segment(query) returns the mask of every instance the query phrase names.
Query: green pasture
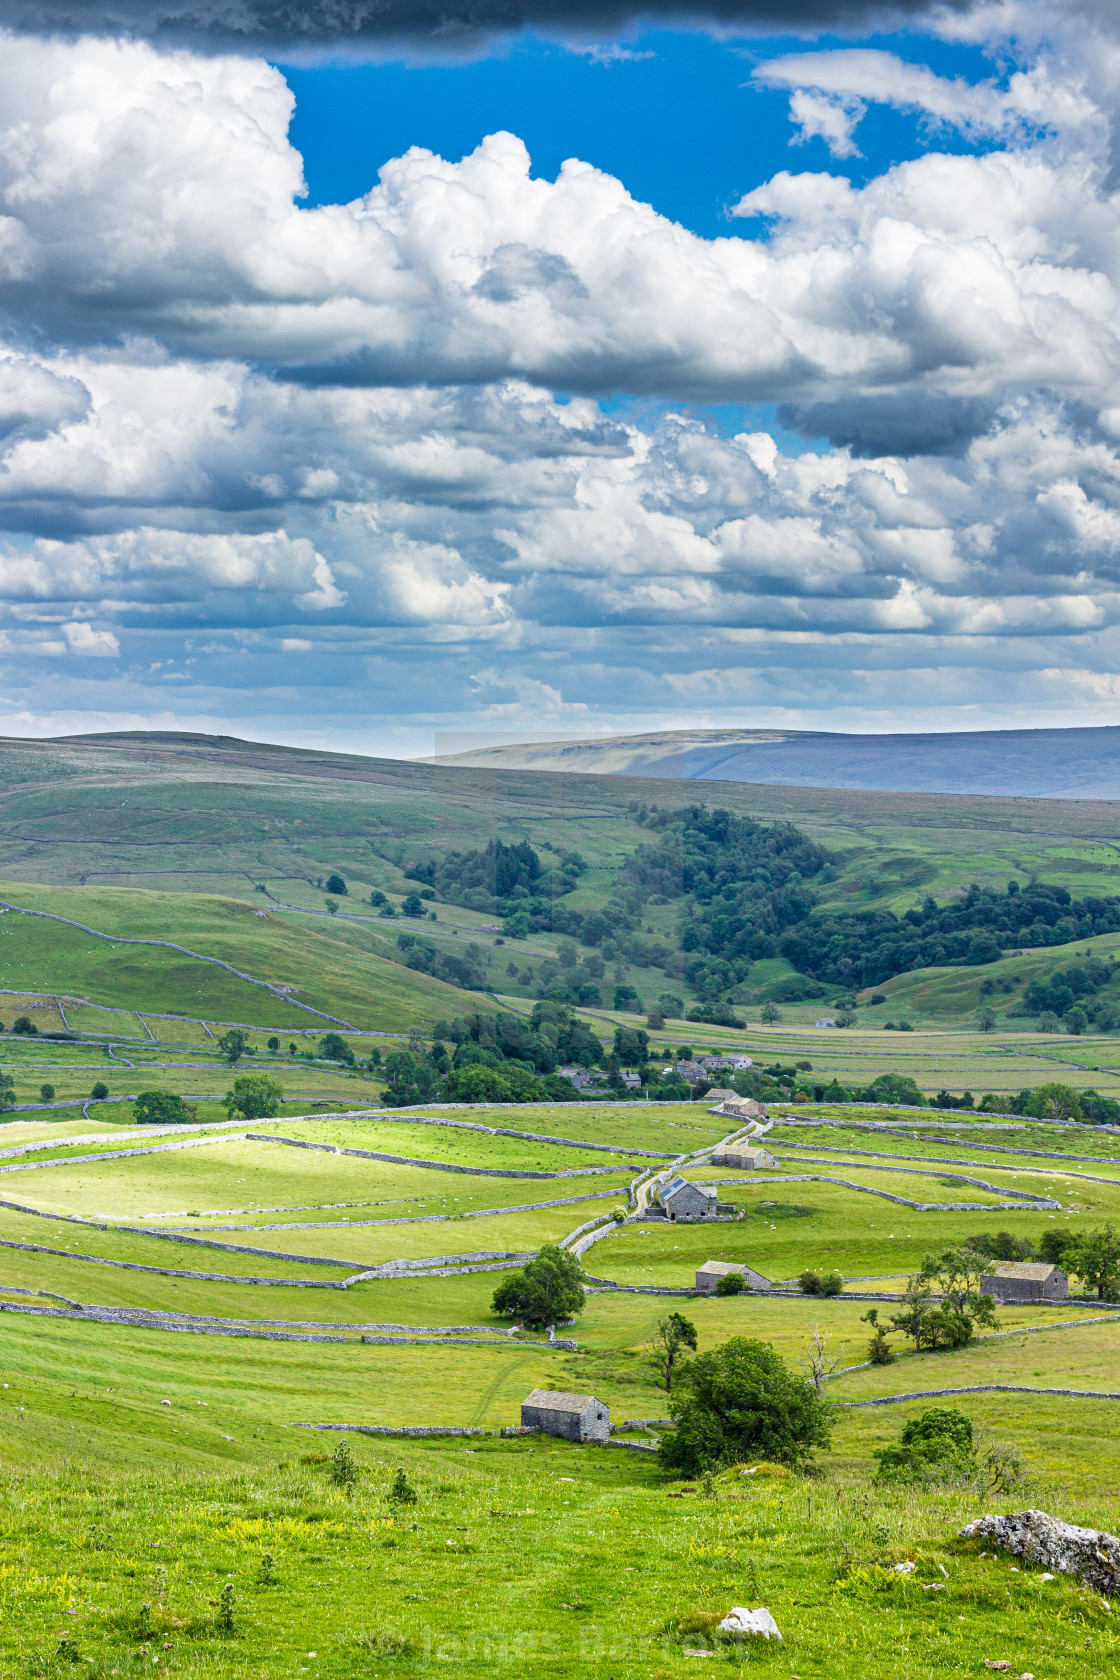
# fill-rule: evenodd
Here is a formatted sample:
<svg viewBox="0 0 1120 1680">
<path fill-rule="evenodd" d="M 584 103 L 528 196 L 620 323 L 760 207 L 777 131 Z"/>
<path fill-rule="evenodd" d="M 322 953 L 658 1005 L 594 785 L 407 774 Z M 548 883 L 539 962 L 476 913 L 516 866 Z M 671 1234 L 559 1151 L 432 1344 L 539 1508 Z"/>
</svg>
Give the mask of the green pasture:
<svg viewBox="0 0 1120 1680">
<path fill-rule="evenodd" d="M 0 897 L 15 905 L 73 919 L 105 935 L 170 942 L 228 963 L 260 982 L 297 985 L 300 1002 L 361 1027 L 385 1029 L 408 1027 L 423 1013 L 456 1014 L 463 1004 L 455 989 L 351 943 L 344 947 L 311 924 L 297 927 L 235 899 L 102 887 L 52 887 L 0 883 Z M 103 1004 L 172 1012 L 213 1021 L 257 1022 L 262 1029 L 328 1031 L 332 1025 L 216 965 L 155 946 L 107 943 L 64 923 L 10 912 L 0 918 L 0 981 L 11 987 L 53 988 Z"/>
<path fill-rule="evenodd" d="M 945 1680 L 1006 1660 L 1018 1671 L 1085 1679 L 1113 1671 L 1120 1647 L 1099 1597 L 957 1539 L 963 1524 L 986 1508 L 1014 1505 L 961 1490 L 880 1492 L 870 1484 L 873 1448 L 894 1438 L 914 1406 L 839 1413 L 819 1482 L 722 1478 L 713 1497 L 668 1498 L 652 1462 L 637 1454 L 541 1441 L 410 1442 L 347 1438 L 360 1475 L 352 1498 L 330 1487 L 323 1462 L 337 1439 L 294 1428 L 340 1408 L 369 1419 L 394 1401 L 414 1414 L 433 1385 L 433 1357 L 452 1376 L 464 1413 L 497 1424 L 529 1384 L 563 1375 L 543 1351 L 391 1350 L 391 1374 L 381 1368 L 386 1349 L 184 1345 L 182 1338 L 134 1332 L 127 1376 L 108 1364 L 88 1325 L 50 1324 L 34 1339 L 17 1323 L 4 1349 L 2 1523 L 10 1547 L 0 1645 L 13 1672 L 53 1665 L 61 1634 L 94 1676 L 139 1672 L 140 1665 L 225 1676 L 410 1674 L 444 1662 L 463 1674 L 584 1674 L 614 1680 L 687 1672 L 684 1646 L 703 1643 L 702 1620 L 689 1641 L 665 1636 L 672 1617 L 719 1616 L 743 1599 L 768 1605 L 784 1635 L 783 1646 L 744 1653 L 743 1662 L 785 1674 Z M 1117 1404 L 971 1395 L 960 1402 L 987 1438 L 1018 1444 L 1035 1479 L 1029 1496 L 1067 1519 L 1095 1526 L 1112 1522 L 1118 1488 Z M 417 1503 L 395 1510 L 386 1496 L 395 1467 L 405 1467 Z M 216 1626 L 218 1594 L 231 1585 L 232 1630 Z M 897 1561 L 917 1563 L 911 1580 L 896 1576 Z M 313 1394 L 316 1416 L 300 1415 Z"/>
<path fill-rule="evenodd" d="M 795 1277 L 804 1269 L 838 1269 L 847 1276 L 915 1270 L 927 1254 L 993 1228 L 1005 1228 L 1037 1240 L 1053 1221 L 1099 1213 L 1100 1203 L 1089 1204 L 1079 1188 L 1076 1199 L 1078 1212 L 1051 1214 L 1027 1208 L 986 1212 L 919 1212 L 828 1183 L 765 1183 L 721 1192 L 721 1199 L 734 1200 L 747 1209 L 746 1219 L 709 1226 L 654 1221 L 629 1224 L 590 1249 L 585 1262 L 589 1271 L 617 1282 L 691 1287 L 696 1269 L 708 1260 L 742 1261 L 774 1281 Z M 1119 1205 L 1120 1187 L 1091 1186 L 1103 1198 L 1112 1198 L 1106 1217 Z M 969 1193 L 946 1191 L 945 1200 L 976 1199 Z M 855 1178 L 854 1171 L 835 1175 Z"/>
<path fill-rule="evenodd" d="M 241 1141 L 229 1134 L 211 1133 L 206 1142 L 150 1156 L 43 1166 L 39 1171 L 9 1175 L 20 1184 L 20 1197 L 43 1208 L 80 1214 L 109 1213 L 117 1219 L 151 1218 L 161 1213 L 228 1206 L 231 1194 L 245 1207 L 273 1207 L 298 1204 L 319 1206 L 350 1200 L 426 1200 L 430 1211 L 496 1206 L 594 1190 L 624 1189 L 630 1175 L 624 1170 L 590 1179 L 528 1180 L 488 1178 L 300 1149 L 277 1143 Z M 162 1136 L 152 1142 L 162 1146 L 174 1140 Z"/>
<path fill-rule="evenodd" d="M 725 1137 L 736 1123 L 712 1112 L 706 1104 L 647 1103 L 643 1101 L 612 1104 L 582 1103 L 498 1105 L 431 1105 L 414 1110 L 428 1115 L 582 1141 L 677 1154 L 691 1153 Z M 411 1111 L 404 1109 L 398 1111 L 405 1121 Z"/>
<path fill-rule="evenodd" d="M 1074 1159 L 1053 1161 L 1054 1169 L 1108 1176 L 1120 1168 L 1120 1140 L 1094 1131 L 1044 1152 L 1040 1143 L 1013 1132 L 1001 1149 L 998 1132 L 989 1137 L 965 1133 L 942 1137 L 912 1137 L 889 1133 L 823 1126 L 818 1128 L 777 1128 L 766 1138 L 770 1151 L 780 1154 L 787 1171 L 797 1159 L 806 1163 L 823 1158 L 822 1151 L 835 1156 L 850 1151 L 857 1156 L 862 1152 L 877 1158 L 905 1161 L 951 1160 L 1039 1172 L 1049 1172 L 1051 1164 L 1043 1155 L 1070 1156 Z M 1039 1151 L 1038 1155 L 1014 1153 L 1018 1151 Z"/>
<path fill-rule="evenodd" d="M 299 1278 L 309 1281 L 340 1280 L 353 1270 L 349 1263 L 304 1265 L 285 1256 L 277 1261 L 258 1254 L 231 1253 L 227 1248 L 145 1235 L 131 1229 L 116 1229 L 23 1211 L 10 1205 L 0 1211 L 0 1266 L 23 1251 L 11 1245 L 36 1245 L 57 1250 L 77 1258 L 83 1256 L 157 1269 L 183 1269 L 224 1275 Z M 246 1239 L 232 1239 L 246 1246 L 274 1249 L 280 1246 L 269 1241 L 257 1242 L 251 1233 Z M 84 1269 L 92 1278 L 108 1277 L 113 1268 L 84 1264 Z M 11 1198 L 30 1208 L 27 1197 Z"/>
<path fill-rule="evenodd" d="M 576 1139 L 570 1145 L 550 1144 L 460 1130 L 454 1127 L 411 1124 L 406 1120 L 358 1119 L 300 1123 L 292 1135 L 306 1141 L 329 1142 L 343 1147 L 367 1149 L 473 1167 L 551 1172 L 626 1165 L 626 1155 L 581 1149 Z M 277 1120 L 253 1123 L 253 1130 L 282 1132 L 288 1123 Z M 642 1156 L 634 1155 L 634 1166 L 644 1165 Z"/>
</svg>

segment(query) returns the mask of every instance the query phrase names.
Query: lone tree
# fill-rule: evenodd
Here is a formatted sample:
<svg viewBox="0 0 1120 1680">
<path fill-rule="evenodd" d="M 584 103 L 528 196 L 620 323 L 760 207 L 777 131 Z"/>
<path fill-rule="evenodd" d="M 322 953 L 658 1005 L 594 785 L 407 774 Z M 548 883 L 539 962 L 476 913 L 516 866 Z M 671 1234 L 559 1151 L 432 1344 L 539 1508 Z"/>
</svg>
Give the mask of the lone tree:
<svg viewBox="0 0 1120 1680">
<path fill-rule="evenodd" d="M 808 1373 L 818 1397 L 822 1394 L 824 1381 L 838 1371 L 843 1363 L 844 1351 L 842 1346 L 838 1355 L 831 1355 L 828 1350 L 831 1334 L 817 1325 L 814 1329 L 799 1362 Z"/>
<path fill-rule="evenodd" d="M 658 1321 L 655 1332 L 650 1344 L 649 1362 L 656 1374 L 660 1386 L 671 1394 L 674 1371 L 683 1363 L 687 1350 L 695 1351 L 697 1347 L 697 1333 L 695 1325 L 677 1312 L 673 1312 Z"/>
<path fill-rule="evenodd" d="M 520 1320 L 529 1327 L 542 1328 L 573 1318 L 581 1312 L 585 1304 L 584 1273 L 577 1259 L 554 1244 L 548 1244 L 523 1268 L 507 1277 L 494 1293 L 492 1305 L 495 1313 Z"/>
<path fill-rule="evenodd" d="M 1089 1288 L 1095 1290 L 1099 1300 L 1113 1301 L 1120 1297 L 1120 1236 L 1110 1222 L 1097 1231 L 1083 1233 L 1063 1249 L 1061 1257 L 1061 1266 L 1079 1276 Z"/>
<path fill-rule="evenodd" d="M 180 1095 L 166 1091 L 153 1090 L 139 1093 L 134 1106 L 134 1121 L 138 1124 L 150 1123 L 155 1124 L 189 1123 L 195 1120 L 196 1111 L 184 1102 Z"/>
<path fill-rule="evenodd" d="M 332 873 L 328 878 L 326 884 L 326 891 L 331 894 L 343 896 L 348 895 L 348 889 L 344 879 L 338 873 Z"/>
<path fill-rule="evenodd" d="M 331 1032 L 324 1035 L 319 1042 L 319 1053 L 323 1058 L 342 1062 L 350 1066 L 355 1064 L 355 1054 L 352 1047 L 346 1039 L 336 1032 Z"/>
<path fill-rule="evenodd" d="M 235 1065 L 247 1051 L 249 1047 L 248 1035 L 242 1029 L 229 1029 L 217 1041 L 217 1047 L 230 1066 Z"/>
<path fill-rule="evenodd" d="M 236 1113 L 240 1113 L 247 1120 L 274 1117 L 280 1113 L 284 1095 L 281 1083 L 266 1074 L 247 1074 L 236 1078 L 231 1090 L 227 1091 L 223 1101 L 230 1119 Z"/>
<path fill-rule="evenodd" d="M 814 1447 L 827 1447 L 830 1437 L 827 1409 L 810 1382 L 796 1376 L 770 1345 L 752 1339 L 734 1338 L 711 1352 L 692 1359 L 678 1377 L 679 1392 L 670 1396 L 669 1408 L 676 1427 L 663 1438 L 658 1454 L 663 1467 L 682 1476 L 696 1476 L 754 1456 L 796 1468 L 806 1463 Z"/>
<path fill-rule="evenodd" d="M 991 1269 L 991 1260 L 974 1249 L 964 1245 L 926 1257 L 918 1273 L 908 1281 L 907 1290 L 902 1299 L 904 1310 L 890 1319 L 893 1327 L 914 1337 L 915 1349 L 965 1346 L 973 1339 L 977 1326 L 997 1327 L 995 1298 L 981 1290 L 981 1280 Z"/>
</svg>

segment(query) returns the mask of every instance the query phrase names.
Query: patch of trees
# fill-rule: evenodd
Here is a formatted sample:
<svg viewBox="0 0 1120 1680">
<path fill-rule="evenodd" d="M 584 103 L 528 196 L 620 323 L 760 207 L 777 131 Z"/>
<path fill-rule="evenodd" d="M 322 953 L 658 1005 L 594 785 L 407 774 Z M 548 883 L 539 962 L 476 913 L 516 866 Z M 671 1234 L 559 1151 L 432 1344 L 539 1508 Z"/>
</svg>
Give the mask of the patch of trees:
<svg viewBox="0 0 1120 1680">
<path fill-rule="evenodd" d="M 1049 1013 L 1064 1019 L 1069 1030 L 1077 1034 L 1092 1020 L 1102 1030 L 1108 1030 L 1117 1024 L 1116 1002 L 1098 995 L 1116 977 L 1117 963 L 1091 956 L 1080 963 L 1055 971 L 1044 979 L 1032 982 L 1025 988 L 1020 1004 L 1012 1013 L 1044 1016 Z"/>
<path fill-rule="evenodd" d="M 831 855 L 791 824 L 764 825 L 723 810 L 692 806 L 680 810 L 647 814 L 645 824 L 658 838 L 635 852 L 623 867 L 615 897 L 617 919 L 635 918 L 645 903 L 684 902 L 679 945 L 685 957 L 681 973 L 710 1001 L 746 978 L 754 961 L 777 954 L 782 933 L 806 920 L 817 902 L 810 883 L 831 863 Z"/>
<path fill-rule="evenodd" d="M 603 1061 L 603 1049 L 588 1026 L 566 1006 L 550 999 L 537 1003 L 529 1020 L 506 1013 L 476 1013 L 436 1023 L 433 1046 L 426 1052 L 394 1050 L 385 1058 L 384 1071 L 390 1085 L 385 1096 L 390 1103 L 403 1105 L 430 1100 L 481 1102 L 569 1101 L 577 1098 L 571 1083 L 554 1071 L 562 1062 L 591 1067 Z"/>
<path fill-rule="evenodd" d="M 1059 1266 L 1069 1275 L 1076 1276 L 1101 1301 L 1115 1301 L 1120 1299 L 1120 1233 L 1109 1223 L 1096 1231 L 1075 1231 L 1055 1228 L 1044 1232 L 1039 1244 L 1040 1259 Z"/>
<path fill-rule="evenodd" d="M 461 952 L 444 951 L 431 941 L 415 934 L 402 933 L 396 941 L 408 968 L 430 975 L 462 989 L 483 989 L 486 984 L 486 970 L 481 948 L 472 942 Z"/>
<path fill-rule="evenodd" d="M 283 1088 L 279 1082 L 266 1074 L 248 1074 L 236 1077 L 231 1089 L 226 1093 L 223 1102 L 229 1117 L 240 1114 L 247 1120 L 275 1117 L 280 1114 L 283 1100 Z"/>
<path fill-rule="evenodd" d="M 1066 888 L 1037 882 L 1023 888 L 1012 880 L 1004 893 L 972 884 L 961 898 L 941 906 L 931 897 L 899 917 L 886 910 L 818 917 L 804 921 L 782 936 L 781 951 L 800 971 L 822 981 L 855 989 L 881 983 L 896 974 L 934 966 L 975 965 L 996 961 L 1006 949 L 1022 946 L 1058 945 L 1120 929 L 1120 898 L 1096 898 L 1073 901 Z"/>
<path fill-rule="evenodd" d="M 522 918 L 526 926 L 506 929 L 515 936 L 533 931 L 578 931 L 581 919 L 576 913 L 554 916 L 554 900 L 573 891 L 587 866 L 579 852 L 563 852 L 554 868 L 546 871 L 539 855 L 527 841 L 507 843 L 495 837 L 483 848 L 449 854 L 409 865 L 404 871 L 406 878 L 420 882 L 445 901 L 484 913 Z"/>
</svg>

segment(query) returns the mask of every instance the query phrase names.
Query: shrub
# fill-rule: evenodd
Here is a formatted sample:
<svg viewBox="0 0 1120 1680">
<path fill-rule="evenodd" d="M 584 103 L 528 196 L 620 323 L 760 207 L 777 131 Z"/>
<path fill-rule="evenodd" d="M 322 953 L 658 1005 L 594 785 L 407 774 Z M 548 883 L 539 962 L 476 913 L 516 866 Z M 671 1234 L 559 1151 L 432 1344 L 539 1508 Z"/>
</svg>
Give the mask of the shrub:
<svg viewBox="0 0 1120 1680">
<path fill-rule="evenodd" d="M 873 1456 L 878 1460 L 877 1480 L 910 1483 L 927 1483 L 964 1478 L 971 1474 L 975 1466 L 976 1455 L 971 1420 L 956 1408 L 936 1407 L 928 1409 L 906 1423 L 897 1444 L 876 1450 Z"/>
<path fill-rule="evenodd" d="M 829 1445 L 827 1410 L 811 1382 L 797 1377 L 768 1343 L 736 1337 L 715 1350 L 692 1359 L 678 1379 L 678 1391 L 669 1397 L 669 1410 L 676 1426 L 663 1439 L 658 1453 L 663 1467 L 680 1475 L 695 1476 L 755 1457 L 796 1467 L 806 1464 L 814 1447 Z"/>
<path fill-rule="evenodd" d="M 358 1467 L 345 1440 L 339 1440 L 330 1463 L 329 1479 L 336 1486 L 344 1489 L 348 1497 L 352 1495 L 353 1488 L 358 1478 Z"/>
<path fill-rule="evenodd" d="M 344 880 L 338 873 L 333 873 L 327 878 L 326 889 L 327 893 L 337 895 L 347 895 L 348 889 Z"/>
<path fill-rule="evenodd" d="M 165 1091 L 152 1090 L 139 1093 L 134 1106 L 134 1124 L 158 1124 L 191 1123 L 196 1117 L 196 1111 L 184 1102 L 183 1098 L 177 1094 Z"/>
<path fill-rule="evenodd" d="M 227 1581 L 223 1587 L 219 1596 L 217 1617 L 216 1622 L 219 1632 L 230 1636 L 235 1630 L 235 1620 L 233 1611 L 234 1593 L 234 1587 L 232 1581 Z"/>
<path fill-rule="evenodd" d="M 241 1075 L 235 1079 L 232 1089 L 225 1094 L 223 1101 L 230 1119 L 236 1113 L 240 1113 L 247 1120 L 274 1117 L 280 1113 L 283 1100 L 283 1088 L 279 1082 L 266 1074 Z"/>
<path fill-rule="evenodd" d="M 577 1258 L 553 1244 L 548 1244 L 523 1268 L 507 1277 L 495 1291 L 492 1302 L 494 1311 L 503 1316 L 520 1318 L 527 1326 L 541 1328 L 571 1319 L 583 1310 L 586 1300 L 583 1287 L 584 1274 Z"/>
<path fill-rule="evenodd" d="M 400 1505 L 413 1505 L 417 1503 L 418 1496 L 416 1491 L 409 1481 L 403 1468 L 399 1467 L 396 1471 L 387 1495 L 390 1502 Z"/>
<path fill-rule="evenodd" d="M 822 1275 L 811 1269 L 806 1269 L 799 1275 L 798 1284 L 804 1294 L 812 1296 L 834 1297 L 841 1293 L 843 1286 L 842 1274 L 834 1270 Z"/>
<path fill-rule="evenodd" d="M 40 1097 L 42 1102 L 47 1103 L 51 1102 L 55 1096 L 55 1087 L 49 1083 L 43 1083 L 40 1088 Z"/>
<path fill-rule="evenodd" d="M 21 1035 L 33 1035 L 38 1033 L 37 1027 L 27 1015 L 22 1015 L 13 1022 L 12 1032 Z"/>
<path fill-rule="evenodd" d="M 742 1273 L 732 1272 L 723 1275 L 717 1280 L 712 1293 L 719 1297 L 735 1296 L 743 1293 L 746 1287 L 745 1279 Z"/>
<path fill-rule="evenodd" d="M 98 1081 L 93 1085 L 90 1095 L 93 1100 L 103 1100 L 109 1097 L 108 1087 L 104 1082 Z"/>
</svg>

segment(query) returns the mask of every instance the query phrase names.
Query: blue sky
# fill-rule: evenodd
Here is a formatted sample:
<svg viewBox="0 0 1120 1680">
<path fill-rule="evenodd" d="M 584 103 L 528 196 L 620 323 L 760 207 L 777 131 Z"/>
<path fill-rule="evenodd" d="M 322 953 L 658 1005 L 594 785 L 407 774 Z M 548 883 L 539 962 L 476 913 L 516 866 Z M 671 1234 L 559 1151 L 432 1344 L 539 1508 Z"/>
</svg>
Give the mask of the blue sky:
<svg viewBox="0 0 1120 1680">
<path fill-rule="evenodd" d="M 297 101 L 290 137 L 304 157 L 310 204 L 345 202 L 367 192 L 382 164 L 415 144 L 457 161 L 495 130 L 508 129 L 526 141 L 536 175 L 553 178 L 566 157 L 579 157 L 621 180 L 633 196 L 705 238 L 755 235 L 761 230 L 731 221 L 727 208 L 781 169 L 840 172 L 858 184 L 930 148 L 918 116 L 874 106 L 860 129 L 860 157 L 835 160 L 819 137 L 794 146 L 785 93 L 751 84 L 751 72 L 768 58 L 805 50 L 805 40 L 792 36 L 721 41 L 701 32 L 643 31 L 584 53 L 534 36 L 501 43 L 482 59 L 426 64 L 412 60 L 281 66 Z M 970 82 L 991 79 L 999 70 L 981 48 L 915 33 L 864 36 L 859 43 Z M 938 149 L 954 152 L 974 150 L 961 135 L 948 131 L 938 136 Z M 821 50 L 850 48 L 850 37 L 822 36 L 812 44 Z"/>
<path fill-rule="evenodd" d="M 858 0 L 708 0 L 721 25 L 653 0 L 643 16 L 598 5 L 590 43 L 583 0 L 517 0 L 526 27 L 502 34 L 508 0 L 353 0 L 215 0 L 192 34 L 170 0 L 69 0 L 75 34 L 38 33 L 27 0 L 0 6 L 0 657 L 0 732 L 16 736 L 137 727 L 200 729 L 371 752 L 426 752 L 438 730 L 562 736 L 731 725 L 878 731 L 1120 721 L 1120 213 L 1112 187 L 1120 49 L 1115 9 L 1092 0 L 1018 0 L 1013 8 L 899 1 L 908 26 L 884 35 Z M 778 8 L 788 35 L 759 27 Z"/>
</svg>

